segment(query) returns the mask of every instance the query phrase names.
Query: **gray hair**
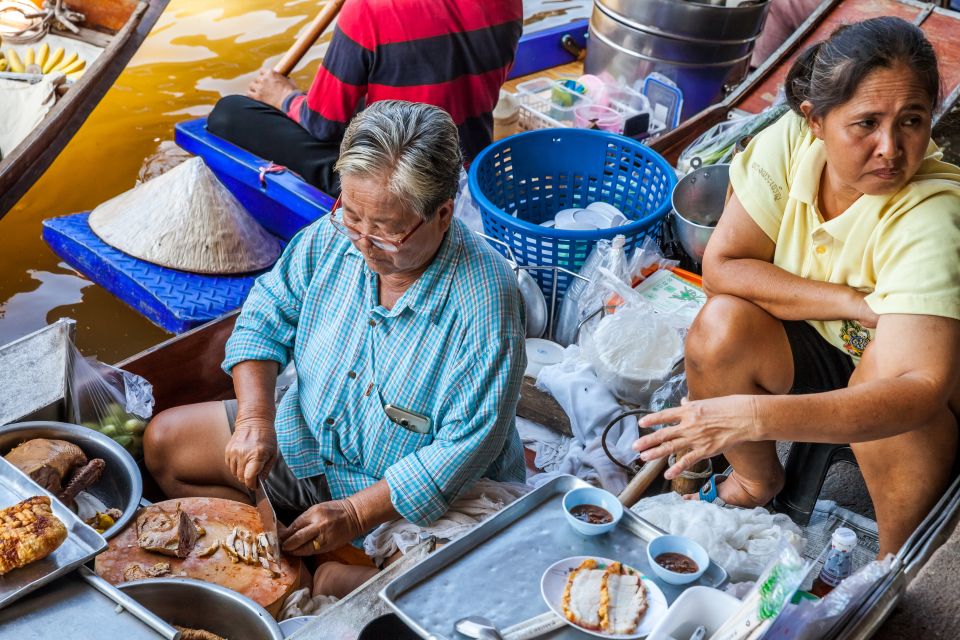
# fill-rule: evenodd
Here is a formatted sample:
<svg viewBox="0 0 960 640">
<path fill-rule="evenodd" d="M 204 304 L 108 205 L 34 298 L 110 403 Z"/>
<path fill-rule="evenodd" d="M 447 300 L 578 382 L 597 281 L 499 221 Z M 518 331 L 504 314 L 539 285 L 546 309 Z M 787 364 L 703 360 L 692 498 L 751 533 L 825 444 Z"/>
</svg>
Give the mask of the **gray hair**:
<svg viewBox="0 0 960 640">
<path fill-rule="evenodd" d="M 430 220 L 442 204 L 456 196 L 463 161 L 457 127 L 448 113 L 435 106 L 396 100 L 374 102 L 352 119 L 345 132 L 335 168 L 343 176 L 361 176 L 382 175 L 387 177 L 390 192 L 425 220 Z"/>
</svg>

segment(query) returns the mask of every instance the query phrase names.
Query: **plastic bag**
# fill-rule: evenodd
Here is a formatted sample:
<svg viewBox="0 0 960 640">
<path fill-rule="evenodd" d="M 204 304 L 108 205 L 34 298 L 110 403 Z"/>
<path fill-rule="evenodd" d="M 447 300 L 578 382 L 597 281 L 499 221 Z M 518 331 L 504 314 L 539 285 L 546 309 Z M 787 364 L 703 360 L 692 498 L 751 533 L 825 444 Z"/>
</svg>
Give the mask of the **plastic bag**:
<svg viewBox="0 0 960 640">
<path fill-rule="evenodd" d="M 682 175 L 691 171 L 693 158 L 699 158 L 702 165 L 729 163 L 735 153 L 737 142 L 748 136 L 754 136 L 781 117 L 789 108 L 782 93 L 776 102 L 759 113 L 743 116 L 719 123 L 702 134 L 681 153 L 676 166 Z"/>
<path fill-rule="evenodd" d="M 581 332 L 580 341 L 584 357 L 594 368 L 599 379 L 622 401 L 644 407 L 648 406 L 651 396 L 671 375 L 675 364 L 683 356 L 683 342 L 679 327 L 672 323 L 669 315 L 656 313 L 637 293 L 614 274 L 601 267 L 597 281 L 604 283 L 624 300 L 624 304 L 602 318 L 589 330 Z"/>
<path fill-rule="evenodd" d="M 91 357 L 85 357 L 74 347 L 72 351 L 67 381 L 69 402 L 68 413 L 71 422 L 85 426 L 108 436 L 121 445 L 137 459 L 142 455 L 142 438 L 147 422 L 152 415 L 154 402 L 151 384 L 139 376 L 102 363 Z"/>
<path fill-rule="evenodd" d="M 841 619 L 860 605 L 873 585 L 888 575 L 894 565 L 894 555 L 888 554 L 884 559 L 873 561 L 865 565 L 842 582 L 822 600 L 816 601 L 805 600 L 795 605 L 788 605 L 774 623 L 763 638 L 767 639 L 814 640 L 828 636 L 830 632 Z"/>
<path fill-rule="evenodd" d="M 465 170 L 461 168 L 458 193 L 454 206 L 454 217 L 459 219 L 466 224 L 467 227 L 476 233 L 483 233 L 483 229 L 481 213 L 479 207 L 476 203 L 470 191 L 467 174 Z"/>
<path fill-rule="evenodd" d="M 740 609 L 718 630 L 711 636 L 710 640 L 759 640 L 771 627 L 774 621 L 790 600 L 811 568 L 812 562 L 805 563 L 792 544 L 782 543 L 778 552 L 754 586 L 743 600 Z"/>
<path fill-rule="evenodd" d="M 576 342 L 579 325 L 589 315 L 598 309 L 602 299 L 596 293 L 596 287 L 593 283 L 600 267 L 605 267 L 627 278 L 627 263 L 624 249 L 625 237 L 618 234 L 613 240 L 599 240 L 585 261 L 579 273 L 582 278 L 574 278 L 567 290 L 561 305 L 554 336 L 556 342 L 565 347 Z M 588 301 L 596 301 L 592 309 Z"/>
</svg>

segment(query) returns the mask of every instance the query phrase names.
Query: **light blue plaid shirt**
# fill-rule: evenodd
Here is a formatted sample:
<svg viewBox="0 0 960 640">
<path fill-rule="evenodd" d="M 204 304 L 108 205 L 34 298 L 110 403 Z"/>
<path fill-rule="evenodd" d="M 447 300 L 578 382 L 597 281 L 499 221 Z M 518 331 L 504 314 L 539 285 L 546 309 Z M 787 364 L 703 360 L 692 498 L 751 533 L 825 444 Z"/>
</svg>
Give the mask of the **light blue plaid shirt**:
<svg viewBox="0 0 960 640">
<path fill-rule="evenodd" d="M 514 275 L 503 259 L 455 219 L 430 267 L 389 311 L 378 303 L 378 281 L 358 250 L 324 218 L 297 234 L 271 271 L 257 278 L 226 347 L 225 372 L 244 360 L 275 360 L 283 367 L 292 356 L 299 378 L 283 398 L 275 420 L 279 446 L 286 463 L 299 479 L 325 473 L 333 498 L 347 497 L 385 477 L 397 512 L 411 523 L 429 524 L 445 513 L 453 500 L 481 476 L 504 481 L 524 481 L 523 453 L 514 418 L 526 359 L 521 300 Z M 429 434 L 418 434 L 390 422 L 383 410 L 385 403 L 431 418 Z"/>
</svg>

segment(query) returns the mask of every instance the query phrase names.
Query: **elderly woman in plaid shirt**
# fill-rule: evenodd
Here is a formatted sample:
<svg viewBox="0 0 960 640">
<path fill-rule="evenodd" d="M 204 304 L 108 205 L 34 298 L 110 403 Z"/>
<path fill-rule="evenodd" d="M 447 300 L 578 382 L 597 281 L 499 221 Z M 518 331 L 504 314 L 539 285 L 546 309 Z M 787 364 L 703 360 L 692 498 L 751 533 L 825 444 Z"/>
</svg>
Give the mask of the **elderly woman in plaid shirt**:
<svg viewBox="0 0 960 640">
<path fill-rule="evenodd" d="M 380 524 L 400 517 L 422 526 L 437 520 L 469 485 L 481 477 L 504 481 L 524 481 L 523 450 L 513 421 L 525 362 L 522 307 L 514 276 L 507 263 L 452 215 L 462 159 L 457 129 L 449 115 L 434 106 L 386 100 L 372 105 L 355 118 L 345 133 L 338 165 L 343 193 L 334 212 L 297 234 L 271 271 L 257 279 L 227 345 L 224 369 L 233 376 L 237 400 L 179 407 L 159 414 L 149 425 L 145 439 L 145 463 L 167 496 L 215 496 L 247 502 L 259 476 L 273 504 L 302 514 L 281 534 L 283 550 L 296 555 L 318 554 L 345 545 Z M 275 409 L 274 390 L 277 374 L 292 358 L 298 379 Z M 342 568 L 340 573 L 354 571 L 338 588 L 319 587 L 332 595 L 369 576 L 369 569 Z M 387 404 L 417 419 L 404 426 L 390 419 Z"/>
</svg>

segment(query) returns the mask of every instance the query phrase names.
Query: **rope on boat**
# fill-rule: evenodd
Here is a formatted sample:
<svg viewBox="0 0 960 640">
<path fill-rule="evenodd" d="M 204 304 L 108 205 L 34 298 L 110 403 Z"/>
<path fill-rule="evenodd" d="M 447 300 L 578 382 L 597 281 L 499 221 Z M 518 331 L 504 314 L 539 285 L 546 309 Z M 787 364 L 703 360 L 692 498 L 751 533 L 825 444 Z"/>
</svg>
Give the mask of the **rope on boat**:
<svg viewBox="0 0 960 640">
<path fill-rule="evenodd" d="M 79 33 L 79 23 L 83 22 L 85 18 L 84 14 L 72 10 L 67 7 L 64 0 L 45 0 L 43 9 L 38 11 L 32 3 L 25 0 L 0 0 L 0 25 L 3 21 L 3 13 L 17 13 L 21 17 L 17 22 L 30 21 L 28 25 L 21 29 L 2 33 L 3 41 L 13 44 L 31 44 L 40 40 L 50 32 L 51 27 L 55 24 L 74 33 Z"/>
</svg>

